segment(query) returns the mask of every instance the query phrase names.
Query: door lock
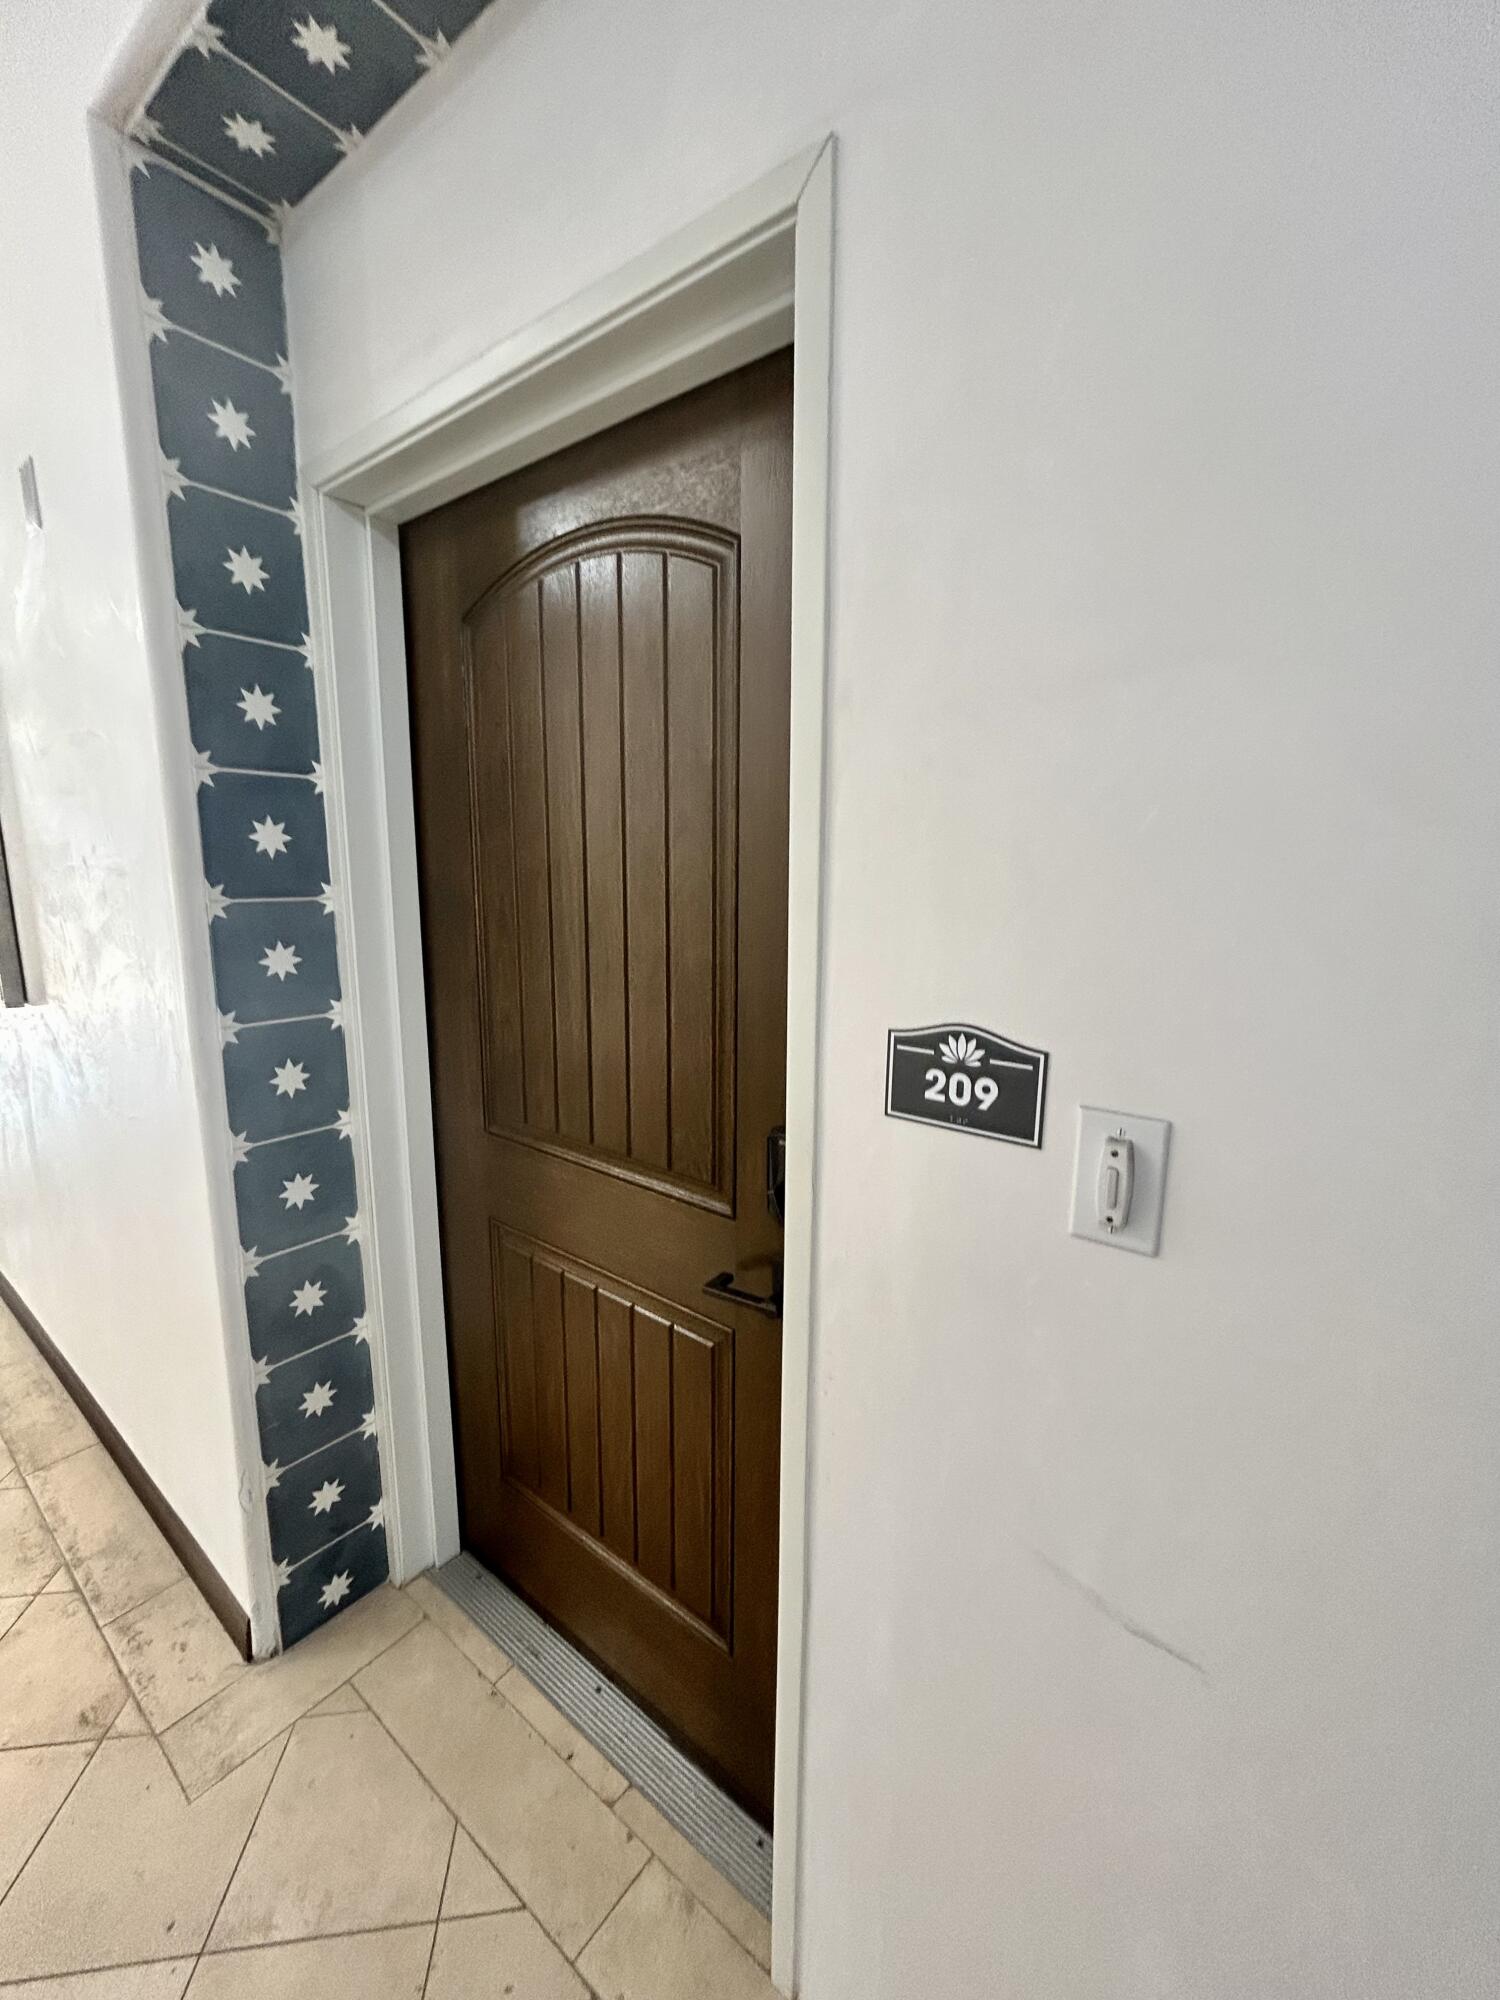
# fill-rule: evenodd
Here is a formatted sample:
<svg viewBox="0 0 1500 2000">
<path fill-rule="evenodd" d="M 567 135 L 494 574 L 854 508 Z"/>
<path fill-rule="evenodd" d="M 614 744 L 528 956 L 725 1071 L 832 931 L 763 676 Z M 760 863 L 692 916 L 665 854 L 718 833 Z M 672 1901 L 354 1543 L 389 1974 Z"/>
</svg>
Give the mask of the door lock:
<svg viewBox="0 0 1500 2000">
<path fill-rule="evenodd" d="M 786 1134 L 784 1125 L 777 1125 L 768 1133 L 766 1149 L 766 1194 L 768 1210 L 777 1224 L 783 1224 L 785 1219 Z"/>
</svg>

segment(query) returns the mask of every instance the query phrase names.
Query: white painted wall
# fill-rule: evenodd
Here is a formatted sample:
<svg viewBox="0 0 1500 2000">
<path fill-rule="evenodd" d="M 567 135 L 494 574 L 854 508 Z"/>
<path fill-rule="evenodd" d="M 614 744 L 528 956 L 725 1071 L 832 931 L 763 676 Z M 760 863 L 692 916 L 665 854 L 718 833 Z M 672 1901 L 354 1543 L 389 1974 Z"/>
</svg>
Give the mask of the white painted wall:
<svg viewBox="0 0 1500 2000">
<path fill-rule="evenodd" d="M 809 2000 L 1334 2000 L 1490 1993 L 1500 1979 L 1493 1887 L 1500 1873 L 1500 1324 L 1493 1194 L 1500 1087 L 1495 1025 L 1500 486 L 1497 74 L 1489 0 L 1203 6 L 1200 0 L 530 0 L 482 26 L 448 81 L 407 101 L 294 223 L 289 267 L 303 451 L 309 458 L 831 128 L 840 135 L 827 1001 L 816 1372 L 803 1989 Z M 1039 1156 L 882 1119 L 884 1031 L 927 1017 L 972 1017 L 1054 1052 L 1048 1139 Z M 1083 1099 L 1177 1121 L 1162 1259 L 1149 1263 L 1067 1238 L 1073 1108 Z M 1194 1658 L 1200 1672 L 1129 1634 L 1128 1620 Z"/>
<path fill-rule="evenodd" d="M 131 0 L 52 0 L 0 9 L 0 120 L 6 165 L 0 205 L 0 546 L 0 788 L 21 910 L 45 1004 L 0 1013 L 0 1267 L 71 1361 L 236 1595 L 248 1604 L 250 1589 L 207 1171 L 189 1043 L 186 967 L 170 876 L 166 795 L 181 797 L 180 734 L 170 770 L 164 770 L 143 614 L 86 106 L 136 8 Z M 28 453 L 36 460 L 45 527 L 40 537 L 24 529 L 15 469 Z M 169 703 L 164 719 L 169 734 L 184 725 Z"/>
</svg>

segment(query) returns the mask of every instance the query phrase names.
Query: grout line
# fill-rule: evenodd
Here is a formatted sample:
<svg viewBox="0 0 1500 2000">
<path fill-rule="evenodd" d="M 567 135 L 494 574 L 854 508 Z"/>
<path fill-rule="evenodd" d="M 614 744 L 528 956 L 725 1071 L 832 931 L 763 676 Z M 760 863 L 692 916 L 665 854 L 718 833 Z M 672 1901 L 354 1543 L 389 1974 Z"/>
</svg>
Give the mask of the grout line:
<svg viewBox="0 0 1500 2000">
<path fill-rule="evenodd" d="M 30 1474 L 37 1474 L 45 1472 L 99 1446 L 99 1440 L 94 1437 L 89 1445 L 81 1446 L 54 1459 L 50 1459 L 44 1464 L 25 1468 L 17 1461 L 14 1469 L 20 1476 L 22 1484 L 30 1488 Z M 41 1505 L 40 1500 L 36 1504 Z"/>
<path fill-rule="evenodd" d="M 243 1864 L 245 1855 L 267 1801 L 274 1786 L 289 1745 L 293 1724 L 287 1730 L 285 1739 L 259 1803 L 252 1818 L 238 1855 L 225 1881 L 223 1889 L 203 1934 L 203 1941 L 195 1955 L 196 1961 L 201 1961 L 231 1887 Z"/>
<path fill-rule="evenodd" d="M 164 317 L 162 323 L 171 332 L 177 333 L 264 372 L 279 380 L 283 372 L 282 366 L 260 360 L 196 330 Z"/>
<path fill-rule="evenodd" d="M 189 490 L 202 491 L 215 497 L 221 497 L 288 520 L 292 519 L 290 507 L 279 507 L 237 492 L 184 476 L 182 480 L 183 486 Z"/>
<path fill-rule="evenodd" d="M 198 626 L 197 636 L 214 636 L 239 642 L 261 646 L 297 655 L 306 659 L 307 651 L 303 644 L 279 640 L 260 635 L 204 626 Z M 280 899 L 272 898 L 242 899 L 243 900 L 318 900 L 315 898 Z"/>
<path fill-rule="evenodd" d="M 229 1687 L 218 1689 L 213 1693 L 207 1696 L 192 1709 L 176 1719 L 163 1734 L 164 1735 L 178 1728 L 180 1724 L 184 1723 L 191 1717 L 200 1713 L 213 1702 L 222 1698 L 229 1693 L 231 1689 L 238 1686 L 242 1677 L 236 1677 L 235 1681 L 230 1683 Z M 416 1627 L 409 1627 L 377 1652 L 370 1655 L 369 1659 L 364 1661 L 350 1674 L 336 1684 L 335 1689 L 329 1689 L 330 1694 L 348 1682 L 352 1682 L 356 1675 L 362 1672 L 377 1659 L 381 1657 L 402 1639 L 408 1636 L 409 1631 Z M 278 1731 L 273 1730 L 270 1735 L 262 1741 L 258 1742 L 241 1757 L 236 1764 L 232 1765 L 222 1774 L 227 1777 L 239 1768 L 253 1756 L 266 1746 L 267 1742 L 273 1741 Z M 262 1661 L 254 1661 L 246 1663 L 248 1668 L 253 1671 L 274 1667 L 278 1661 L 287 1657 L 284 1652 Z M 307 1716 L 308 1710 L 303 1709 L 287 1727 L 292 1727 Z M 328 1697 L 321 1696 L 309 1704 L 309 1708 L 317 1706 L 318 1702 Z M 163 1753 L 167 1758 L 168 1764 L 172 1765 L 172 1758 L 163 1745 Z M 204 1796 L 213 1786 L 208 1786 L 196 1796 Z M 187 1794 L 184 1786 L 184 1795 L 189 1797 L 189 1803 L 194 1802 L 191 1796 Z M 213 1780 L 214 1784 L 222 1782 L 221 1778 Z M 391 1585 L 392 1590 L 396 1590 L 397 1586 Z M 175 1775 L 175 1764 L 172 1766 Z M 420 1615 L 420 1607 L 417 1607 Z"/>
<path fill-rule="evenodd" d="M 319 776 L 311 771 L 254 767 L 228 766 L 211 763 L 209 781 L 219 775 L 247 775 L 259 778 L 290 779 L 316 784 Z"/>
<path fill-rule="evenodd" d="M 305 1024 L 321 1020 L 325 1021 L 329 1019 L 329 1010 L 288 1017 L 269 1017 L 261 1020 L 241 1022 L 236 1019 L 235 1030 L 237 1036 L 251 1029 Z M 251 1143 L 259 1144 L 265 1142 L 259 1141 Z"/>
<path fill-rule="evenodd" d="M 77 1594 L 107 1653 L 116 1675 L 125 1688 L 128 1702 L 134 1702 L 146 1724 L 152 1740 L 159 1744 L 159 1735 L 141 1703 L 134 1687 L 105 1631 L 94 1607 L 87 1594 L 79 1583 L 73 1567 L 64 1559 Z M 185 1803 L 192 1803 L 183 1784 L 163 1749 L 161 1755 L 181 1792 Z M 112 1718 L 109 1727 L 112 1729 L 124 1707 Z M 99 1740 L 103 1742 L 110 1732 L 106 1730 Z M 119 1616 L 129 1615 L 122 1612 Z M 142 1602 L 150 1602 L 149 1598 Z"/>
<path fill-rule="evenodd" d="M 92 1763 L 104 1738 L 95 1741 L 89 1755 L 27 1852 L 25 1858 L 0 1896 L 0 1908 L 24 1874 Z M 24 1748 L 65 1747 L 69 1746 L 28 1745 Z"/>
<path fill-rule="evenodd" d="M 193 1803 L 171 1759 L 160 1744 L 160 1735 L 140 1701 L 135 1688 L 118 1657 L 105 1632 L 104 1627 L 98 1618 L 93 1605 L 79 1582 L 76 1570 L 63 1553 L 60 1543 L 57 1543 L 63 1566 L 67 1571 L 76 1593 L 108 1654 L 115 1673 L 126 1689 L 127 1701 L 132 1702 L 138 1708 L 152 1740 L 161 1747 L 163 1760 L 182 1794 L 185 1803 L 189 1805 Z M 43 1503 L 33 1491 L 32 1496 L 56 1543 L 57 1537 L 51 1520 Z M 84 1450 L 96 1448 L 103 1449 L 98 1438 L 94 1436 L 92 1445 L 80 1448 L 79 1452 L 66 1455 L 66 1457 L 75 1457 L 81 1455 Z M 103 1736 L 97 1740 L 102 1743 L 108 1736 L 110 1731 L 106 1730 Z M 118 1714 L 111 1720 L 110 1729 L 118 1720 Z M 58 1387 L 62 1394 L 66 1395 L 59 1382 Z M 152 1598 L 148 1598 L 142 1602 L 150 1602 Z M 65 1459 L 53 1463 L 64 1463 Z M 129 1615 L 123 1612 L 117 1616 Z M 174 1579 L 174 1584 L 182 1579 Z M 161 1593 L 152 1593 L 153 1597 Z M 67 1399 L 71 1405 L 71 1397 Z M 188 1574 L 184 1569 L 183 1574 Z M 76 1409 L 76 1405 L 71 1406 Z"/>
<path fill-rule="evenodd" d="M 148 165 L 159 165 L 269 231 L 277 222 L 269 197 L 262 197 L 243 183 L 164 134 L 160 145 L 181 156 L 174 159 L 168 152 L 138 139 L 131 139 L 138 146 Z M 243 200 L 205 176 L 218 176 L 249 199 Z M 201 172 L 192 172 L 192 165 L 201 168 Z M 273 244 L 279 239 L 271 237 Z"/>
<path fill-rule="evenodd" d="M 283 1246 L 270 1252 L 258 1253 L 259 1259 L 257 1270 L 269 1262 L 298 1252 L 339 1240 L 352 1241 L 346 1228 L 332 1231 L 322 1236 Z"/>
<path fill-rule="evenodd" d="M 382 1727 L 428 1788 L 452 1815 L 457 1825 L 462 1826 L 481 1853 L 516 1895 L 520 1897 L 521 1903 L 548 1938 L 569 1962 L 573 1962 L 560 1940 L 550 1930 L 538 1911 L 534 1909 L 500 1866 L 493 1858 L 477 1834 L 469 1827 L 456 1806 L 406 1748 L 380 1715 L 378 1710 L 372 1709 Z M 561 1754 L 555 1748 L 515 1706 L 508 1696 L 501 1695 L 507 1709 L 536 1739 L 546 1754 L 570 1773 L 592 1798 L 612 1814 L 612 1807 L 598 1797 Z M 641 1846 L 647 1857 L 646 1863 L 631 1878 L 614 1902 L 579 1948 L 580 1954 L 588 1945 L 644 1871 L 654 1857 L 654 1850 L 623 1822 L 619 1822 L 630 1840 Z M 422 1621 L 431 1624 L 434 1630 L 469 1668 L 476 1673 L 481 1672 L 436 1620 L 432 1619 L 416 1600 L 410 1599 L 419 1611 Z M 500 1692 L 502 1681 L 518 1670 L 513 1663 L 511 1668 L 488 1686 L 491 1692 Z M 462 1616 L 468 1617 L 462 1606 L 456 1606 Z M 475 1622 L 470 1618 L 469 1622 L 472 1626 Z M 482 1629 L 475 1625 L 475 1631 Z"/>
<path fill-rule="evenodd" d="M 219 1959 L 253 1952 L 321 1941 L 368 1936 L 390 1935 L 426 1928 L 436 1920 L 425 1919 L 400 1923 L 374 1925 L 363 1928 L 350 1928 L 321 1931 L 297 1937 L 260 1939 L 241 1944 L 226 1945 L 204 1950 L 199 1954 L 200 1959 Z M 0 1987 L 0 1992 L 10 1989 Z"/>
<path fill-rule="evenodd" d="M 107 1729 L 103 1735 L 95 1737 L 48 1739 L 7 1746 L 4 1755 L 48 1749 L 89 1749 L 91 1754 L 106 1741 L 139 1740 L 131 1739 L 111 1738 Z M 9 1989 L 10 1982 L 0 1982 L 0 1994 Z"/>
<path fill-rule="evenodd" d="M 371 0 L 376 9 L 405 31 L 419 47 L 424 49 L 429 46 L 427 38 L 409 22 L 405 18 L 388 0 Z"/>
<path fill-rule="evenodd" d="M 424 1971 L 421 1991 L 425 1999 L 435 1948 L 439 1925 L 456 1846 L 459 1823 L 455 1814 L 453 1818 L 453 1829 L 434 1916 L 432 1938 L 430 1942 L 427 1963 Z"/>
<path fill-rule="evenodd" d="M 479 1837 L 463 1818 L 456 1805 L 440 1787 L 431 1775 L 422 1769 L 415 1758 L 385 1721 L 377 1709 L 370 1705 L 371 1711 L 380 1723 L 382 1728 L 419 1776 L 427 1787 L 450 1813 L 458 1826 L 462 1826 L 469 1835 L 480 1852 L 500 1876 L 507 1885 L 520 1899 L 523 1908 L 527 1910 L 549 1941 L 562 1953 L 563 1957 L 567 1959 L 568 1955 L 560 1940 L 550 1930 L 538 1911 L 531 1906 L 512 1881 L 490 1854 L 488 1849 Z M 452 1650 L 457 1658 L 463 1662 L 465 1666 L 475 1673 L 480 1672 L 436 1621 L 429 1618 L 428 1614 L 417 1603 L 420 1621 L 432 1624 L 434 1630 Z M 546 1752 L 560 1764 L 565 1766 L 565 1762 L 545 1739 L 541 1739 Z M 513 1714 L 519 1714 L 507 1700 L 507 1706 Z M 486 1683 L 487 1687 L 492 1692 L 497 1683 Z M 577 1779 L 577 1772 L 570 1774 Z M 526 1718 L 517 1716 L 524 1722 Z M 579 1784 L 583 1783 L 582 1779 L 578 1779 Z M 417 1626 L 410 1629 L 416 1631 Z M 648 1856 L 651 1851 L 647 1848 Z M 363 1692 L 356 1688 L 356 1692 Z M 363 1667 L 360 1672 L 366 1671 Z M 637 1837 L 631 1834 L 632 1839 Z"/>
<path fill-rule="evenodd" d="M 227 897 L 223 898 L 226 908 L 240 906 L 303 905 L 322 902 L 326 899 L 320 894 L 307 894 L 302 896 Z M 260 1025 L 283 1025 L 290 1021 L 320 1017 L 314 1016 L 280 1017 L 267 1021 L 241 1023 L 242 1027 Z"/>
<path fill-rule="evenodd" d="M 641 1846 L 647 1858 L 641 1869 L 637 1870 L 573 1956 L 569 1962 L 575 1965 L 609 1921 L 649 1867 L 653 1859 L 659 1860 L 653 1849 L 630 1829 L 626 1828 L 629 1838 Z"/>
<path fill-rule="evenodd" d="M 296 1460 L 282 1464 L 278 1461 L 278 1469 L 281 1474 L 285 1474 L 302 1466 L 362 1433 L 363 1425 L 362 1420 L 349 1430 L 341 1433 L 317 1445 L 313 1449 Z M 316 1555 L 331 1547 L 367 1523 L 359 1523 L 331 1541 L 322 1545 L 310 1555 L 300 1559 L 298 1563 L 291 1566 L 294 1570 L 304 1562 L 311 1560 Z"/>
<path fill-rule="evenodd" d="M 246 1150 L 254 1150 L 277 1144 L 299 1141 L 311 1136 L 317 1136 L 338 1130 L 337 1121 L 317 1127 L 304 1129 L 284 1134 L 275 1134 L 253 1141 L 245 1140 Z M 325 1017 L 314 1016 L 313 1020 Z"/>
<path fill-rule="evenodd" d="M 169 1591 L 177 1588 L 184 1579 L 191 1580 L 184 1568 L 182 1575 L 151 1593 L 137 1603 L 115 1614 L 108 1620 L 98 1621 L 101 1634 L 107 1634 L 107 1630 L 124 1618 L 132 1616 L 158 1600 Z M 128 1676 L 125 1677 L 129 1686 Z"/>
<path fill-rule="evenodd" d="M 373 1523 L 367 1518 L 323 1544 L 309 1554 L 288 1567 L 292 1575 L 308 1563 L 338 1547 L 362 1530 L 384 1533 L 384 1523 Z M 343 1438 L 331 1441 L 336 1445 L 344 1442 L 360 1433 L 350 1432 Z M 306 1463 L 305 1459 L 297 1462 L 300 1466 Z M 332 1447 L 326 1446 L 319 1449 L 326 1451 Z M 315 1453 L 308 1456 L 313 1458 L 319 1454 Z"/>
<path fill-rule="evenodd" d="M 302 1360 L 342 1341 L 357 1337 L 357 1328 L 352 1326 L 344 1332 L 315 1343 L 306 1348 L 285 1356 L 275 1362 L 267 1364 L 271 1373 L 298 1360 Z M 289 1465 L 282 1470 L 291 1469 Z M 300 1463 L 300 1459 L 291 1463 Z M 304 1456 L 315 1455 L 310 1453 Z"/>
</svg>

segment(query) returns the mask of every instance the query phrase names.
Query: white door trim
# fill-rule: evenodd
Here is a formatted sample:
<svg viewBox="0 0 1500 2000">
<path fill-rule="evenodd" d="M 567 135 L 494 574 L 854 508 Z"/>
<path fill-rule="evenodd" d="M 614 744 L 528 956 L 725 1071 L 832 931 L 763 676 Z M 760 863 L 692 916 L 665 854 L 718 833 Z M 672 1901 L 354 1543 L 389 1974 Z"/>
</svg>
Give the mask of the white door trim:
<svg viewBox="0 0 1500 2000">
<path fill-rule="evenodd" d="M 327 764 L 336 773 L 329 827 L 344 900 L 344 978 L 355 1106 L 367 1150 L 367 1285 L 383 1336 L 385 1467 L 392 1561 L 398 1580 L 458 1551 L 458 1511 L 441 1274 L 397 527 L 401 522 L 794 340 L 792 639 L 787 1088 L 788 1171 L 785 1246 L 772 1976 L 783 1993 L 795 1992 L 803 1751 L 808 1442 L 820 994 L 832 299 L 833 140 L 796 157 L 523 331 L 510 336 L 303 468 Z"/>
</svg>

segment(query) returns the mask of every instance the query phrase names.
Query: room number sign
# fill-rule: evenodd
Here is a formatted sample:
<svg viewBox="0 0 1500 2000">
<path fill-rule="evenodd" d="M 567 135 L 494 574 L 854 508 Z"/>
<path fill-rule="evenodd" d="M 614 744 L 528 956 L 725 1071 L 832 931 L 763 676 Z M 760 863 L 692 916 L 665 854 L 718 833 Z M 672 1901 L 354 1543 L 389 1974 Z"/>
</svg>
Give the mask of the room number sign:
<svg viewBox="0 0 1500 2000">
<path fill-rule="evenodd" d="M 981 1136 L 1032 1147 L 1041 1145 L 1047 1054 L 967 1023 L 945 1023 L 923 1028 L 892 1030 L 888 1039 L 886 1113 L 891 1117 L 951 1127 Z"/>
</svg>

